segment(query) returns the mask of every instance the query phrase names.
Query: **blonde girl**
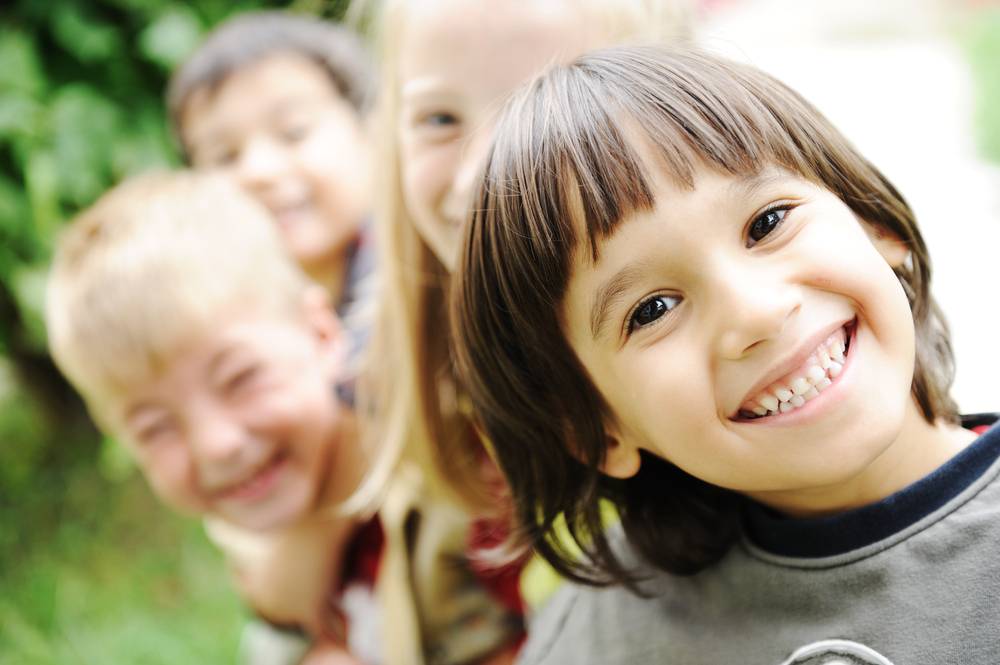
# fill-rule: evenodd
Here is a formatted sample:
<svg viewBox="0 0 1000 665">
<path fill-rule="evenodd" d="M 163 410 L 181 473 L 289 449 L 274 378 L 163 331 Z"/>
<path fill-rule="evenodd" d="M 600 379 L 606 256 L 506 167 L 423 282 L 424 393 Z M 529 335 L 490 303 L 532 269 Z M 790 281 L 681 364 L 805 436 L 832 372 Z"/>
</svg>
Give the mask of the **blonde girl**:
<svg viewBox="0 0 1000 665">
<path fill-rule="evenodd" d="M 678 0 L 384 0 L 375 23 L 381 75 L 377 115 L 381 180 L 377 197 L 376 230 L 380 254 L 380 286 L 368 385 L 373 417 L 367 430 L 380 447 L 381 460 L 369 486 L 379 488 L 401 455 L 419 461 L 472 509 L 479 512 L 496 502 L 496 491 L 481 441 L 475 433 L 453 375 L 446 312 L 449 276 L 457 254 L 458 234 L 472 196 L 471 188 L 490 139 L 497 112 L 510 92 L 552 63 L 567 60 L 587 50 L 614 43 L 673 41 L 687 37 L 689 22 L 688 4 Z"/>
</svg>

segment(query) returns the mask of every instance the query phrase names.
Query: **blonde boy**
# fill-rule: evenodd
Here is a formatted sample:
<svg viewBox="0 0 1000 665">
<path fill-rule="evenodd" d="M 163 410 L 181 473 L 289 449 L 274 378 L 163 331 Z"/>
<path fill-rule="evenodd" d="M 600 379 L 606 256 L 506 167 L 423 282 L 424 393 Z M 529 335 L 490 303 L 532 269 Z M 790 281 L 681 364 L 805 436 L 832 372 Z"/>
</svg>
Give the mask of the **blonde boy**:
<svg viewBox="0 0 1000 665">
<path fill-rule="evenodd" d="M 330 510 L 354 491 L 364 471 L 363 457 L 354 442 L 350 413 L 341 410 L 332 387 L 342 361 L 342 335 L 323 290 L 309 281 L 283 250 L 280 238 L 265 209 L 223 178 L 182 172 L 141 176 L 116 187 L 72 223 L 61 240 L 54 261 L 46 303 L 52 357 L 84 397 L 98 425 L 124 443 L 157 496 L 174 509 L 259 536 L 251 545 L 229 551 L 248 601 L 265 617 L 305 628 L 320 647 L 342 652 L 346 642 L 328 634 L 330 590 L 338 588 L 344 553 L 361 523 Z M 294 571 L 248 571 L 290 546 L 300 549 L 302 566 Z M 294 596 L 273 593 L 277 584 L 297 585 L 305 592 Z"/>
</svg>

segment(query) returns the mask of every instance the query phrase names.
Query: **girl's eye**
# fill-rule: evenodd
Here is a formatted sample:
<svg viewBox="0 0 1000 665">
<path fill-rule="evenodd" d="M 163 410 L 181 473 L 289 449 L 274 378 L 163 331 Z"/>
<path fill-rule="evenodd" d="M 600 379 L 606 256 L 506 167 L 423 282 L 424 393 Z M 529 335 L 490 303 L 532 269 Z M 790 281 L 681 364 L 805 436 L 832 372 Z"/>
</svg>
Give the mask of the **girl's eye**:
<svg viewBox="0 0 1000 665">
<path fill-rule="evenodd" d="M 663 295 L 658 295 L 644 301 L 638 305 L 629 318 L 628 327 L 628 333 L 631 333 L 638 329 L 646 327 L 652 324 L 675 308 L 681 301 L 680 297 Z"/>
<path fill-rule="evenodd" d="M 458 124 L 460 119 L 454 114 L 444 111 L 425 114 L 420 119 L 420 124 L 432 128 L 448 128 Z"/>
<path fill-rule="evenodd" d="M 783 222 L 786 215 L 791 206 L 782 206 L 768 209 L 752 220 L 747 231 L 747 246 L 752 247 L 771 233 Z"/>
</svg>

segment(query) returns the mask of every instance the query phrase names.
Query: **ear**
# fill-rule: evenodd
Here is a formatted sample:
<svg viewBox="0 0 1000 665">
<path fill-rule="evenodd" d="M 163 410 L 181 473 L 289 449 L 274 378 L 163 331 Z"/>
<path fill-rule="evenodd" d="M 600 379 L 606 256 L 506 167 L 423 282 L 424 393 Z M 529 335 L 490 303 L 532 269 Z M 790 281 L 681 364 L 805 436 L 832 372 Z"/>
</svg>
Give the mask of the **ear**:
<svg viewBox="0 0 1000 665">
<path fill-rule="evenodd" d="M 640 452 L 638 448 L 626 442 L 624 438 L 615 434 L 607 434 L 606 439 L 606 450 L 605 459 L 601 467 L 601 471 L 609 476 L 621 479 L 626 479 L 634 476 L 638 473 L 641 463 Z"/>
<path fill-rule="evenodd" d="M 895 269 L 903 266 L 910 259 L 910 250 L 904 241 L 892 231 L 883 227 L 863 222 L 864 229 L 877 250 L 891 267 Z"/>
<path fill-rule="evenodd" d="M 303 293 L 302 298 L 302 311 L 305 322 L 317 343 L 323 363 L 329 369 L 331 376 L 336 377 L 343 363 L 346 351 L 346 340 L 340 321 L 331 304 L 330 299 L 325 289 L 317 285 L 309 285 Z"/>
</svg>

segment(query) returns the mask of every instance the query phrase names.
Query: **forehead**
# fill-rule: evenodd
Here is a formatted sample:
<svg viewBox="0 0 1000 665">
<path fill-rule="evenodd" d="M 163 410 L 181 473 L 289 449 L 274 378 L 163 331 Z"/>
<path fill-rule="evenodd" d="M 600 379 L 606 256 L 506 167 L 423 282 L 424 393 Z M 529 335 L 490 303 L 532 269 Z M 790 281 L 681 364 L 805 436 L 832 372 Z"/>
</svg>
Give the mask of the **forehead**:
<svg viewBox="0 0 1000 665">
<path fill-rule="evenodd" d="M 283 113 L 296 107 L 297 103 L 341 99 L 336 86 L 324 67 L 304 55 L 292 52 L 277 52 L 255 60 L 235 70 L 215 85 L 204 85 L 193 91 L 182 113 L 184 132 L 188 141 L 193 142 L 210 138 L 213 132 L 269 119 L 271 115 Z"/>
<path fill-rule="evenodd" d="M 588 48 L 587 23 L 565 0 L 543 0 L 528 2 L 521 0 L 502 0 L 492 3 L 469 2 L 465 0 L 426 0 L 414 4 L 407 13 L 405 25 L 400 36 L 398 68 L 404 99 L 439 88 L 457 89 L 468 97 L 503 94 L 512 90 L 530 76 L 552 62 L 568 60 Z"/>
</svg>

